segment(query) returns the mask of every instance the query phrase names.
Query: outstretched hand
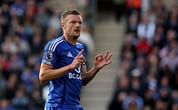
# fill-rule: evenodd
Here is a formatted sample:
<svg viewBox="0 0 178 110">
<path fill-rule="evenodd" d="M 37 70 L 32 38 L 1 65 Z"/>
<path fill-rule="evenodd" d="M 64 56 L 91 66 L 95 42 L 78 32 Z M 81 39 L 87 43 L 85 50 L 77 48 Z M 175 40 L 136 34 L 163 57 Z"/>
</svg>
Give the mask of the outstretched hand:
<svg viewBox="0 0 178 110">
<path fill-rule="evenodd" d="M 111 53 L 107 51 L 105 54 L 100 54 L 96 55 L 95 60 L 95 67 L 99 69 L 100 69 L 109 64 L 112 62 L 111 57 L 112 59 L 112 54 Z"/>
</svg>

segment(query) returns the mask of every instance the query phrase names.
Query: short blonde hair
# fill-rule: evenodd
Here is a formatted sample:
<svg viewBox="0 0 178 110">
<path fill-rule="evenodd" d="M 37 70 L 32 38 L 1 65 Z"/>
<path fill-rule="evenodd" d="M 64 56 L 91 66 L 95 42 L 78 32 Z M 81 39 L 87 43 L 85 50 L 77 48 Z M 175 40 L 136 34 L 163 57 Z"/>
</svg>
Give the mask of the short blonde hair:
<svg viewBox="0 0 178 110">
<path fill-rule="evenodd" d="M 79 11 L 76 9 L 68 9 L 70 10 L 66 10 L 62 12 L 61 16 L 61 20 L 65 19 L 68 15 L 81 15 Z"/>
</svg>

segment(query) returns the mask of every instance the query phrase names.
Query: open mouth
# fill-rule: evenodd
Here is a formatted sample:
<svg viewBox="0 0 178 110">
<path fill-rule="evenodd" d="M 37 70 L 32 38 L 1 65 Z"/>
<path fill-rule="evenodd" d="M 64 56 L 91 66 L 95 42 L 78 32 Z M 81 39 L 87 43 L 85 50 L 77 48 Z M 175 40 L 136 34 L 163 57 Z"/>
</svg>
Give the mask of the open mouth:
<svg viewBox="0 0 178 110">
<path fill-rule="evenodd" d="M 73 31 L 77 32 L 81 32 L 80 31 L 79 29 L 77 29 Z"/>
</svg>

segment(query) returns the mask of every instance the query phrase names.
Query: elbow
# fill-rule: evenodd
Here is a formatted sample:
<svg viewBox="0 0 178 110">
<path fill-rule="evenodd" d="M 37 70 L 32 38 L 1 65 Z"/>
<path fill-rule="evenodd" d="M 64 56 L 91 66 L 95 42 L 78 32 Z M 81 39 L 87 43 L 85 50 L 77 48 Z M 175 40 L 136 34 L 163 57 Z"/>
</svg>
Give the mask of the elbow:
<svg viewBox="0 0 178 110">
<path fill-rule="evenodd" d="M 46 80 L 44 78 L 40 77 L 39 78 L 40 83 L 44 84 L 45 82 L 46 84 Z"/>
<path fill-rule="evenodd" d="M 39 79 L 40 83 L 45 84 L 48 82 L 46 78 L 45 78 L 43 74 L 40 73 L 39 75 Z"/>
</svg>

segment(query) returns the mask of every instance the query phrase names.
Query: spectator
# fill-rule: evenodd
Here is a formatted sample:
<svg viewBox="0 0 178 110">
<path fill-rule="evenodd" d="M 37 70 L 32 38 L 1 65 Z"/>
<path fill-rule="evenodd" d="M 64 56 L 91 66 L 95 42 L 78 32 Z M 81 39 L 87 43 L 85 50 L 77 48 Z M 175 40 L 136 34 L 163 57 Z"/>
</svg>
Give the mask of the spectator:
<svg viewBox="0 0 178 110">
<path fill-rule="evenodd" d="M 167 8 L 162 0 L 156 0 L 152 1 L 148 1 L 151 3 L 150 10 L 147 10 L 147 13 L 144 13 L 143 17 L 141 20 L 137 18 L 136 13 L 134 13 L 134 8 L 127 18 L 129 20 L 126 30 L 125 40 L 121 51 L 121 58 L 120 69 L 118 74 L 122 74 L 117 80 L 114 97 L 109 106 L 109 110 L 117 110 L 115 109 L 126 110 L 133 109 L 137 110 L 141 109 L 142 110 L 177 110 L 178 106 L 178 38 L 177 33 L 178 11 L 177 2 L 175 1 L 171 4 L 170 8 Z M 122 88 L 123 82 L 128 82 L 124 85 L 128 84 L 130 86 L 123 86 L 130 89 L 126 91 L 119 91 L 123 89 Z M 127 78 L 121 77 L 128 74 Z M 122 99 L 119 95 L 123 95 Z"/>
<path fill-rule="evenodd" d="M 0 110 L 14 110 L 11 105 L 9 101 L 10 100 L 4 99 L 3 98 L 0 102 Z"/>
<path fill-rule="evenodd" d="M 138 14 L 139 13 L 135 12 L 133 13 L 129 16 L 128 21 L 126 32 L 127 33 L 136 33 L 137 32 L 138 20 Z"/>
<path fill-rule="evenodd" d="M 132 109 L 138 110 L 142 110 L 143 108 L 143 99 L 137 95 L 136 91 L 131 91 L 129 95 L 124 99 L 123 104 L 123 110 L 134 110 Z"/>
<path fill-rule="evenodd" d="M 14 4 L 11 5 L 10 10 L 11 16 L 16 16 L 22 18 L 24 16 L 25 12 L 25 5 L 23 1 L 21 0 L 15 0 Z"/>
<path fill-rule="evenodd" d="M 156 24 L 155 23 L 148 14 L 144 14 L 146 15 L 143 15 L 143 17 L 141 21 L 138 25 L 137 34 L 139 38 L 143 37 L 144 38 L 150 43 L 152 43 L 153 38 L 156 28 Z"/>
<path fill-rule="evenodd" d="M 15 110 L 29 110 L 29 101 L 30 101 L 28 97 L 27 97 L 25 92 L 23 88 L 18 88 L 15 94 L 15 96 L 12 100 L 12 104 Z"/>
<path fill-rule="evenodd" d="M 16 88 L 18 83 L 18 79 L 16 74 L 14 73 L 13 75 L 12 73 L 9 77 L 8 82 L 7 80 L 7 85 L 5 89 L 5 98 L 9 99 L 10 101 L 15 95 L 14 91 L 16 91 Z"/>
<path fill-rule="evenodd" d="M 32 103 L 31 101 L 32 105 L 32 106 L 31 110 L 40 110 L 44 108 L 43 105 L 44 102 L 41 95 L 39 90 L 33 90 L 32 95 Z"/>
<path fill-rule="evenodd" d="M 1 76 L 2 73 L 0 73 L 0 90 L 1 90 L 0 93 L 0 99 L 2 99 L 3 98 L 5 94 L 5 90 L 4 89 L 6 86 L 6 81 L 3 76 Z"/>
<path fill-rule="evenodd" d="M 11 17 L 9 11 L 9 6 L 7 2 L 3 2 L 5 3 L 2 3 L 1 12 L 0 16 L 1 14 L 1 23 L 2 31 L 2 35 L 5 36 L 8 34 L 9 24 L 10 20 L 11 22 Z M 4 40 L 3 38 L 2 40 Z"/>
</svg>

